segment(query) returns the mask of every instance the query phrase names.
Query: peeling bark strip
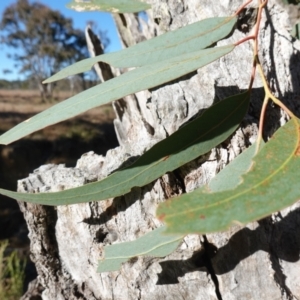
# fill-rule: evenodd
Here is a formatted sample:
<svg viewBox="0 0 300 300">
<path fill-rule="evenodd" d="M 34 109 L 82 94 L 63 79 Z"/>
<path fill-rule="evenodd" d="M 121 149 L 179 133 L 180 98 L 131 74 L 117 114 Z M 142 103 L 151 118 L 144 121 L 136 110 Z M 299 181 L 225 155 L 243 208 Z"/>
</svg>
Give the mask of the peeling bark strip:
<svg viewBox="0 0 300 300">
<path fill-rule="evenodd" d="M 271 217 L 243 228 L 236 226 L 224 233 L 210 234 L 203 238 L 196 235 L 187 236 L 178 250 L 163 259 L 147 257 L 135 259 L 125 264 L 119 272 L 96 274 L 98 260 L 103 254 L 103 246 L 110 243 L 133 240 L 160 225 L 155 216 L 156 205 L 168 197 L 190 191 L 208 182 L 217 172 L 255 140 L 260 109 L 263 95 L 259 78 L 255 83 L 249 113 L 234 136 L 212 151 L 177 170 L 142 188 L 135 188 L 127 195 L 106 201 L 52 208 L 43 206 L 20 203 L 30 230 L 32 258 L 36 264 L 38 275 L 35 292 L 40 294 L 43 300 L 64 299 L 192 299 L 300 299 L 299 263 L 300 241 L 300 212 L 299 203 Z M 70 173 L 76 172 L 79 181 L 85 182 L 106 176 L 131 157 L 139 155 L 158 141 L 175 131 L 185 122 L 217 100 L 247 89 L 251 70 L 252 46 L 248 43 L 240 46 L 232 53 L 193 74 L 165 86 L 127 97 L 115 103 L 117 114 L 115 125 L 121 146 L 108 152 L 105 159 L 91 152 L 79 159 L 76 169 L 68 169 Z M 296 96 L 300 94 L 300 42 L 292 40 L 288 33 L 289 25 L 287 12 L 274 0 L 270 0 L 263 20 L 260 55 L 271 87 L 286 105 L 299 115 L 300 109 Z M 216 4 L 206 0 L 147 0 L 153 7 L 147 28 L 143 23 L 143 31 L 139 31 L 136 17 L 128 14 L 121 15 L 123 21 L 117 23 L 123 40 L 130 44 L 208 17 L 231 15 L 243 2 L 239 0 L 221 1 Z M 19 185 L 19 191 L 29 192 L 38 188 L 54 191 L 63 186 L 73 186 L 66 178 L 52 177 L 60 169 L 65 170 L 63 166 L 42 167 Z M 276 107 L 270 107 L 265 135 L 270 137 L 278 127 L 285 122 L 285 115 Z M 231 38 L 218 44 L 235 42 L 246 36 L 237 29 Z M 29 291 L 22 299 L 36 299 Z M 153 128 L 150 133 L 145 123 Z"/>
</svg>

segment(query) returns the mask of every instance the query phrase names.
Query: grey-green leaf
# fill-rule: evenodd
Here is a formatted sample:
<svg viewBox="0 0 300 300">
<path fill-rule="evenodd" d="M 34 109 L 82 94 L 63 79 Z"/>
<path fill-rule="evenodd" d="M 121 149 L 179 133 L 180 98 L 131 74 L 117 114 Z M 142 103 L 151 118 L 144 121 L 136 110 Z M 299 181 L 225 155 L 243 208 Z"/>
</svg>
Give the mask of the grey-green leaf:
<svg viewBox="0 0 300 300">
<path fill-rule="evenodd" d="M 179 129 L 179 130 L 164 140 L 158 143 L 145 153 L 134 163 L 128 167 L 114 173 L 101 181 L 85 185 L 81 187 L 54 193 L 22 194 L 0 189 L 0 193 L 15 199 L 29 202 L 50 205 L 63 205 L 103 200 L 128 193 L 132 187 L 146 185 L 164 174 L 175 169 L 205 153 L 225 140 L 229 135 L 233 133 L 243 118 L 247 111 L 249 102 L 249 92 L 245 92 L 225 99 L 219 102 L 208 109 L 200 116 Z"/>
<path fill-rule="evenodd" d="M 152 239 L 150 239 L 150 233 L 132 242 L 121 243 L 110 246 L 105 246 L 104 251 L 105 255 L 104 259 L 99 262 L 98 272 L 105 272 L 118 270 L 121 264 L 136 256 L 145 255 L 154 256 L 153 248 L 160 250 L 158 257 L 167 256 L 175 250 L 181 242 L 183 235 L 174 235 L 172 236 L 163 234 L 166 229 L 166 225 L 152 231 L 151 234 Z M 219 192 L 225 190 L 234 188 L 237 186 L 241 179 L 242 174 L 246 173 L 250 167 L 252 162 L 252 159 L 255 154 L 256 145 L 253 145 L 248 148 L 212 179 L 208 185 L 213 192 Z M 135 249 L 139 249 L 144 246 L 144 250 L 139 252 Z M 124 243 L 127 250 L 129 251 L 124 252 Z"/>
<path fill-rule="evenodd" d="M 233 17 L 224 17 L 210 18 L 186 26 L 174 31 L 169 32 L 149 40 L 140 43 L 126 49 L 121 50 L 117 52 L 102 55 L 80 61 L 62 70 L 45 81 L 45 83 L 56 81 L 66 77 L 90 70 L 95 63 L 102 61 L 117 67 L 138 67 L 151 64 L 180 55 L 200 50 L 209 47 L 221 39 L 229 35 L 233 28 L 236 22 L 236 17 L 232 16 Z"/>
<path fill-rule="evenodd" d="M 121 98 L 125 96 L 136 92 L 154 87 L 178 78 L 208 64 L 217 59 L 229 53 L 234 49 L 235 45 L 228 45 L 226 46 L 206 49 L 182 55 L 136 69 L 89 89 L 58 104 L 17 125 L 7 132 L 0 136 L 0 144 L 8 144 L 36 131 L 51 125 L 73 117 L 88 110 Z"/>
<path fill-rule="evenodd" d="M 141 256 L 145 256 L 162 257 L 166 256 L 174 251 L 178 246 L 180 244 L 183 237 L 182 235 L 164 235 L 163 232 L 166 228 L 163 226 L 152 231 L 134 241 L 130 242 L 125 242 L 118 244 L 110 245 L 105 247 L 105 256 L 103 260 L 99 262 L 98 268 L 98 272 L 105 272 L 119 270 L 121 266 L 121 264 L 129 260 L 134 257 Z"/>
<path fill-rule="evenodd" d="M 83 11 L 103 11 L 113 13 L 134 13 L 146 10 L 152 8 L 149 4 L 136 0 L 96 0 L 82 1 L 74 0 L 67 4 L 67 7 L 75 10 L 80 12 Z"/>
<path fill-rule="evenodd" d="M 300 137 L 299 131 L 300 125 L 300 119 L 293 118 L 289 122 L 279 129 L 258 153 L 253 159 L 253 163 L 250 169 L 243 177 L 242 183 L 235 188 L 230 190 L 214 193 L 207 190 L 196 190 L 190 193 L 174 198 L 160 205 L 157 212 L 159 218 L 167 224 L 167 233 L 177 234 L 200 233 L 214 232 L 224 230 L 235 223 L 241 224 L 245 224 L 262 218 L 288 206 L 299 200 L 300 194 L 298 178 L 300 166 L 300 149 L 299 145 Z"/>
</svg>

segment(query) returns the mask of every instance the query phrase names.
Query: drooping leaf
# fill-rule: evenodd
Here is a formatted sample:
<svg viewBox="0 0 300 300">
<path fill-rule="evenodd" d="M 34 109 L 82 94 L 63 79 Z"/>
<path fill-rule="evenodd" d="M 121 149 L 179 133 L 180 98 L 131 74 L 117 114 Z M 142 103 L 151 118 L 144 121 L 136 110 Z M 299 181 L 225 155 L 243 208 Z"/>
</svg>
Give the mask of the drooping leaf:
<svg viewBox="0 0 300 300">
<path fill-rule="evenodd" d="M 219 102 L 208 109 L 200 116 L 190 122 L 168 137 L 155 145 L 134 163 L 128 167 L 114 173 L 101 181 L 85 185 L 81 187 L 54 193 L 24 194 L 0 189 L 0 193 L 18 200 L 48 205 L 63 205 L 79 203 L 102 200 L 128 193 L 132 187 L 146 185 L 164 174 L 177 168 L 203 154 L 208 152 L 214 147 L 226 139 L 229 135 L 233 133 L 243 118 L 247 111 L 249 102 L 249 93 L 245 92 L 225 99 Z"/>
<path fill-rule="evenodd" d="M 67 4 L 67 7 L 75 10 L 80 12 L 83 11 L 103 11 L 113 13 L 133 13 L 142 11 L 152 8 L 149 4 L 136 0 L 80 0 L 73 0 Z"/>
<path fill-rule="evenodd" d="M 105 254 L 103 260 L 100 261 L 98 267 L 98 272 L 105 272 L 114 271 L 120 269 L 121 263 L 126 262 L 135 257 L 143 255 L 160 257 L 167 256 L 175 250 L 181 242 L 184 236 L 184 235 L 165 235 L 166 225 L 159 228 L 152 231 L 151 236 L 148 234 L 134 241 L 130 242 L 114 244 L 113 246 L 104 246 L 104 252 Z M 255 151 L 255 144 L 246 150 L 229 164 L 229 165 L 213 178 L 208 185 L 211 190 L 215 192 L 234 188 L 238 185 L 242 175 L 250 168 Z M 154 248 L 156 252 L 153 252 Z M 143 247 L 141 252 L 141 247 Z"/>
<path fill-rule="evenodd" d="M 174 251 L 178 246 L 180 244 L 183 237 L 182 235 L 165 235 L 162 233 L 166 228 L 163 226 L 152 231 L 134 241 L 130 242 L 125 242 L 118 244 L 110 245 L 105 247 L 105 256 L 103 260 L 99 262 L 98 268 L 97 272 L 102 272 L 115 271 L 120 269 L 122 263 L 126 262 L 134 257 L 141 256 L 145 256 L 162 257 L 166 256 Z"/>
<path fill-rule="evenodd" d="M 253 164 L 250 170 L 243 178 L 243 182 L 236 188 L 228 191 L 216 193 L 212 193 L 207 190 L 196 190 L 191 193 L 180 196 L 160 205 L 157 213 L 159 218 L 167 224 L 167 233 L 185 234 L 190 233 L 203 233 L 214 232 L 224 230 L 234 223 L 245 224 L 252 221 L 260 219 L 292 204 L 300 198 L 299 179 L 298 181 L 300 166 L 300 154 L 299 145 L 300 141 L 299 120 L 294 119 L 278 130 L 268 143 L 263 147 L 255 157 Z"/>
<path fill-rule="evenodd" d="M 0 136 L 0 144 L 8 144 L 36 131 L 44 128 L 48 126 L 73 117 L 90 109 L 110 102 L 121 98 L 127 95 L 162 84 L 180 77 L 208 64 L 213 61 L 229 53 L 234 49 L 235 45 L 226 46 L 206 49 L 182 55 L 136 69 L 87 90 L 64 101 L 56 105 L 17 125 L 7 132 Z"/>
<path fill-rule="evenodd" d="M 102 61 L 117 67 L 138 67 L 155 63 L 180 55 L 200 50 L 208 47 L 230 34 L 236 22 L 236 17 L 231 17 L 210 18 L 186 26 L 174 31 L 169 32 L 154 38 L 135 45 L 117 52 L 101 55 L 91 58 L 85 59 L 65 68 L 45 81 L 43 82 L 47 83 L 59 80 L 69 76 L 88 71 L 92 68 L 95 63 Z"/>
</svg>

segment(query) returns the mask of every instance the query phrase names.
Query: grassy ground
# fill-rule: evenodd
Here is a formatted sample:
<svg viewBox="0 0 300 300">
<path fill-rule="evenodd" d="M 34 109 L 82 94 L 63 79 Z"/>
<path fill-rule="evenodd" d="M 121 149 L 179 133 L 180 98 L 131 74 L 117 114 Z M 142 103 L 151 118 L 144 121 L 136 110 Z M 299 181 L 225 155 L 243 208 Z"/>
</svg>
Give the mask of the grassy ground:
<svg viewBox="0 0 300 300">
<path fill-rule="evenodd" d="M 96 149 L 91 148 L 86 151 L 93 150 L 100 154 L 105 154 L 108 149 L 116 146 L 116 138 L 112 123 L 114 117 L 114 113 L 110 104 L 105 106 L 98 107 L 74 118 L 46 128 L 24 138 L 25 141 L 40 141 L 49 142 L 57 144 L 61 142 L 64 143 L 67 141 L 85 143 L 88 147 L 96 145 Z M 54 92 L 55 100 L 49 103 L 42 103 L 38 91 L 8 90 L 0 90 L 0 133 L 5 132 L 17 124 L 57 103 L 66 99 L 72 95 L 68 92 Z M 65 162 L 70 165 L 70 156 L 67 150 L 64 156 L 62 148 L 59 155 L 53 152 L 46 162 Z M 77 159 L 80 155 L 84 153 L 85 149 L 79 150 L 79 153 L 73 153 L 71 160 Z"/>
<path fill-rule="evenodd" d="M 0 90 L 0 132 L 4 132 L 17 124 L 55 104 L 66 99 L 72 95 L 68 92 L 54 92 L 54 99 L 46 103 L 41 102 L 41 99 L 38 91 L 26 90 Z M 73 119 L 69 124 L 76 124 L 81 121 L 85 121 L 92 124 L 102 124 L 111 123 L 114 117 L 114 113 L 110 104 L 105 106 L 99 107 L 89 111 Z M 62 135 L 65 131 L 67 122 L 47 128 L 42 131 L 46 134 L 47 139 L 54 139 Z M 37 133 L 33 135 L 40 135 Z M 48 138 L 48 134 L 50 134 L 49 138 Z"/>
<path fill-rule="evenodd" d="M 8 241 L 1 241 L 0 244 L 0 299 L 5 300 L 19 300 L 23 293 L 23 285 L 25 273 L 26 260 L 20 258 L 17 251 L 9 251 L 8 246 Z"/>
<path fill-rule="evenodd" d="M 0 145 L 0 187 L 12 190 L 16 190 L 17 180 L 28 176 L 28 174 L 41 165 L 49 163 L 64 163 L 68 166 L 74 166 L 78 158 L 83 154 L 92 150 L 99 154 L 105 155 L 106 151 L 117 146 L 117 141 L 113 126 L 114 113 L 110 105 L 106 105 L 89 111 L 81 115 L 67 121 L 51 126 L 6 146 Z M 8 130 L 19 123 L 57 103 L 66 99 L 72 95 L 67 92 L 54 92 L 54 99 L 49 103 L 42 103 L 40 96 L 38 91 L 10 90 L 0 90 L 0 134 Z M 22 215 L 16 202 L 12 200 L 0 195 L 0 240 L 9 239 L 9 248 L 17 250 L 21 257 L 28 259 L 29 263 L 29 268 L 27 265 L 26 283 L 34 278 L 34 266 L 30 266 L 30 262 L 28 258 L 29 248 L 29 241 L 27 237 L 27 228 Z"/>
</svg>

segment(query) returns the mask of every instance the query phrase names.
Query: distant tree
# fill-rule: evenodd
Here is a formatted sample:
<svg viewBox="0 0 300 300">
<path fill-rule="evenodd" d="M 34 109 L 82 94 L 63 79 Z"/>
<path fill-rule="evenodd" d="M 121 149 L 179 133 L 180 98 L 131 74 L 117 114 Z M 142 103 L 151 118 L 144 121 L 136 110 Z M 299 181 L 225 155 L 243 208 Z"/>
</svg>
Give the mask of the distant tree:
<svg viewBox="0 0 300 300">
<path fill-rule="evenodd" d="M 60 12 L 51 9 L 45 5 L 37 2 L 30 2 L 27 0 L 18 0 L 17 2 L 7 7 L 3 13 L 0 27 L 3 32 L 1 39 L 2 42 L 18 50 L 12 57 L 17 62 L 20 68 L 20 72 L 33 79 L 39 87 L 43 100 L 52 96 L 52 88 L 50 85 L 46 86 L 42 86 L 42 81 L 56 72 L 64 66 L 87 57 L 88 55 L 85 39 L 84 32 L 73 28 L 72 20 L 63 16 Z"/>
</svg>

